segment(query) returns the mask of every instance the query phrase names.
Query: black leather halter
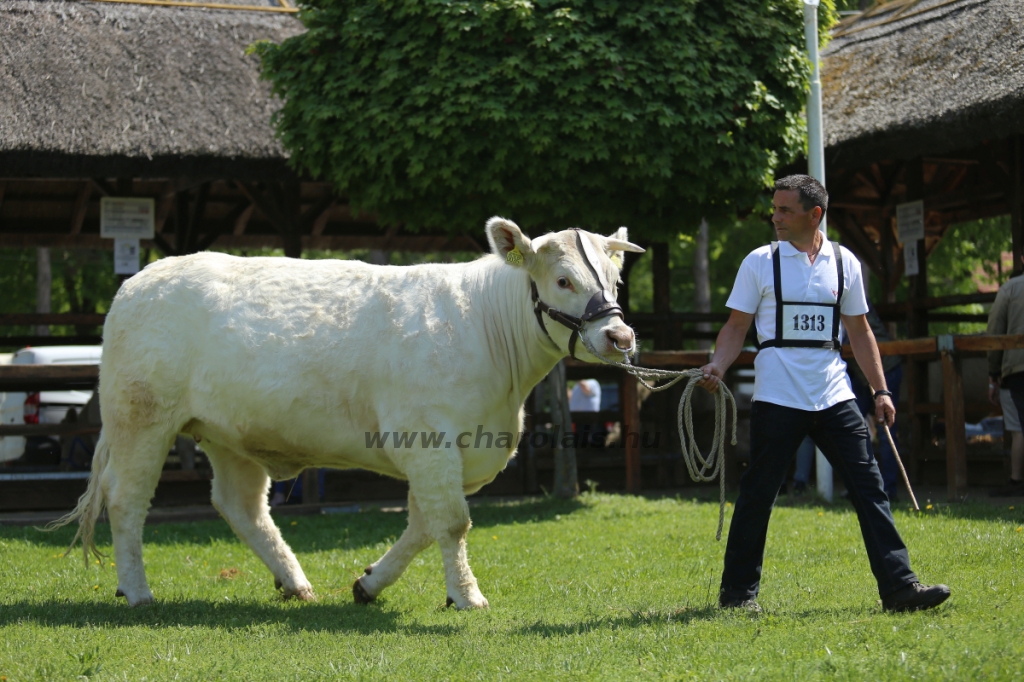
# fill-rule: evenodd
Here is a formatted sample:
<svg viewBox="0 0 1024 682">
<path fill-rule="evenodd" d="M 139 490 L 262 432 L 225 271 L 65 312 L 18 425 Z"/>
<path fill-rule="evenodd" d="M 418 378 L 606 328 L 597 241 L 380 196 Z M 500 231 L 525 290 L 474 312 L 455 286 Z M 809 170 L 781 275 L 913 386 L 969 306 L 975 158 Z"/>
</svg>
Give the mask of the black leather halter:
<svg viewBox="0 0 1024 682">
<path fill-rule="evenodd" d="M 624 320 L 623 311 L 606 288 L 605 281 L 588 256 L 578 228 L 573 228 L 576 234 L 577 246 L 583 259 L 602 288 L 591 297 L 582 316 L 578 317 L 559 311 L 540 300 L 536 284 L 531 278 L 531 298 L 534 303 L 534 312 L 542 329 L 551 341 L 555 343 L 547 329 L 543 319 L 545 313 L 553 320 L 572 330 L 568 347 L 570 356 L 575 359 L 575 345 L 586 324 L 591 321 L 611 316 L 617 316 Z"/>
</svg>

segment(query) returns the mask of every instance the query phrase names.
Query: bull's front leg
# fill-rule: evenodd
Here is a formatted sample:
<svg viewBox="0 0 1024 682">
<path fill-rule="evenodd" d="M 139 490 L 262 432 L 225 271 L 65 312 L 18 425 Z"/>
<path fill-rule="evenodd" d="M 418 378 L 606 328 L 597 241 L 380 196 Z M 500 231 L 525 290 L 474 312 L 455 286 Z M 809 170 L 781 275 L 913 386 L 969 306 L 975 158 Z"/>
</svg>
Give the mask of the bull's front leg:
<svg viewBox="0 0 1024 682">
<path fill-rule="evenodd" d="M 423 516 L 411 491 L 408 497 L 409 505 L 408 526 L 399 539 L 378 561 L 365 569 L 365 574 L 355 581 L 353 588 L 354 599 L 358 603 L 370 603 L 387 587 L 394 583 L 406 569 L 414 557 L 429 546 L 434 539 L 428 534 Z"/>
<path fill-rule="evenodd" d="M 447 603 L 459 609 L 488 608 L 488 602 L 479 590 L 477 581 L 469 566 L 466 548 L 466 537 L 471 526 L 469 511 L 463 490 L 462 458 L 459 451 L 440 451 L 434 450 L 410 454 L 406 469 L 410 484 L 410 492 L 421 512 L 428 534 L 438 543 L 444 564 L 447 590 Z"/>
</svg>

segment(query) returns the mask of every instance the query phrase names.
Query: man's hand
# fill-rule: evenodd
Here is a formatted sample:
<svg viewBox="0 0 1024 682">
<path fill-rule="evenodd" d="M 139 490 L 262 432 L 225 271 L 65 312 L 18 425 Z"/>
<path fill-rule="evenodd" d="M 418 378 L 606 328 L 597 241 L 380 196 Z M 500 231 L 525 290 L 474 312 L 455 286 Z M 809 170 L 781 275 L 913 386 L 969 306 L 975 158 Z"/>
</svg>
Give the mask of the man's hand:
<svg viewBox="0 0 1024 682">
<path fill-rule="evenodd" d="M 895 408 L 890 396 L 882 395 L 875 398 L 876 419 L 879 424 L 883 423 L 890 427 L 894 424 L 895 418 Z"/>
<path fill-rule="evenodd" d="M 714 363 L 710 363 L 700 368 L 703 374 L 703 378 L 697 382 L 698 385 L 712 393 L 714 393 L 718 390 L 719 384 L 724 378 L 724 371 L 718 367 Z"/>
<path fill-rule="evenodd" d="M 1000 398 L 1000 388 L 998 380 L 990 379 L 989 383 L 988 398 L 991 403 L 997 406 L 1001 405 Z"/>
</svg>

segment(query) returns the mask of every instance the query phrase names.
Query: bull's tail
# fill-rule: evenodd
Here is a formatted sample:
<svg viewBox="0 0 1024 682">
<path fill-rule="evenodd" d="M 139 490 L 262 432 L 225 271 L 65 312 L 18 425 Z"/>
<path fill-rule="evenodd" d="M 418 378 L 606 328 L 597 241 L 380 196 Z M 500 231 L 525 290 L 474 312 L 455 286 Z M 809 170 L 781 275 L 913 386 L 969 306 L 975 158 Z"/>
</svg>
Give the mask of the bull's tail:
<svg viewBox="0 0 1024 682">
<path fill-rule="evenodd" d="M 47 525 L 46 530 L 54 530 L 77 520 L 80 525 L 65 555 L 69 554 L 74 548 L 79 539 L 82 539 L 83 556 L 87 566 L 90 553 L 99 559 L 105 556 L 97 549 L 94 538 L 94 527 L 104 507 L 104 499 L 100 479 L 109 461 L 109 446 L 106 441 L 105 434 L 101 432 L 92 462 L 90 475 L 85 493 L 80 497 L 76 507 L 73 511 Z"/>
</svg>

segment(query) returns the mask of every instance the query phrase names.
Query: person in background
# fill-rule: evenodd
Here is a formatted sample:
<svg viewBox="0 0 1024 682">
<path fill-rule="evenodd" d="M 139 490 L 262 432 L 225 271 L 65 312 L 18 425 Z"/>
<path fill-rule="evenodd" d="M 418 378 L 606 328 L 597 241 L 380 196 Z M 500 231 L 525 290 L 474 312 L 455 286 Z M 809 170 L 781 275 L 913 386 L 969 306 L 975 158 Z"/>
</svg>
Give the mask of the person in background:
<svg viewBox="0 0 1024 682">
<path fill-rule="evenodd" d="M 813 440 L 808 436 L 806 436 L 796 451 L 796 469 L 794 474 L 793 495 L 802 495 L 806 493 L 808 488 L 815 454 L 815 446 Z"/>
<path fill-rule="evenodd" d="M 1024 477 L 1024 438 L 1017 409 L 1013 403 L 1009 389 L 998 389 L 998 404 L 991 397 L 998 387 L 990 386 L 990 401 L 1001 406 L 1004 424 L 1004 430 L 1010 434 L 1011 440 L 1010 456 L 1011 470 L 1011 481 L 1021 481 Z M 1020 485 L 1015 485 L 1011 484 L 992 489 L 989 494 L 993 497 L 999 497 L 1020 495 Z"/>
<path fill-rule="evenodd" d="M 988 352 L 990 399 L 994 401 L 1000 388 L 1008 391 L 1018 416 L 1024 413 L 1024 349 L 1015 348 Z M 1018 268 L 1017 274 L 1001 286 L 989 314 L 987 333 L 995 335 L 1011 335 L 1024 334 L 1024 277 Z M 1001 496 L 1024 495 L 1024 462 L 1020 454 L 1015 458 L 1011 449 L 1011 476 L 1008 484 L 992 492 Z M 1024 267 L 1024 255 L 1020 263 Z"/>
<path fill-rule="evenodd" d="M 600 411 L 601 396 L 601 388 L 599 382 L 595 379 L 584 379 L 577 382 L 573 388 L 570 397 L 570 402 L 569 407 L 571 412 L 596 412 Z"/>
<path fill-rule="evenodd" d="M 601 385 L 596 379 L 584 379 L 577 382 L 570 394 L 569 407 L 571 412 L 599 412 L 601 403 Z M 592 432 L 590 424 L 585 424 L 582 433 L 577 433 L 577 441 L 580 446 L 603 446 L 607 436 L 607 432 L 603 425 L 595 425 Z M 572 427 L 577 431 L 575 422 Z"/>
</svg>

